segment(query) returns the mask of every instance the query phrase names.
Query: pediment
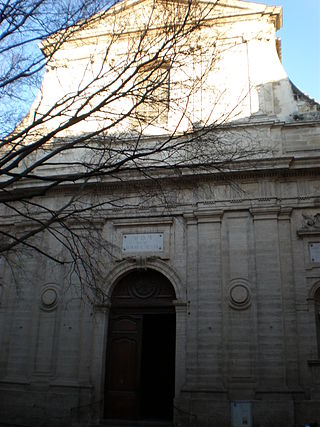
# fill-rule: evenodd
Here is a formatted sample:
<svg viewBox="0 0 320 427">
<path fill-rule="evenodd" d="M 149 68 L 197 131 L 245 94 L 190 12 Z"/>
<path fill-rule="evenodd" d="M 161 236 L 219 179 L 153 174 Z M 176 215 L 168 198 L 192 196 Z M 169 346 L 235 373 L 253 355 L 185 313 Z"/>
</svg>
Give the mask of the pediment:
<svg viewBox="0 0 320 427">
<path fill-rule="evenodd" d="M 268 6 L 262 3 L 254 3 L 241 0 L 212 0 L 210 1 L 194 1 L 193 7 L 201 8 L 210 12 L 208 18 L 212 17 L 213 18 L 231 16 L 249 15 L 251 16 L 255 14 L 272 15 L 277 16 L 277 29 L 281 28 L 282 12 L 281 7 L 273 6 Z M 131 14 L 133 10 L 146 9 L 169 8 L 175 6 L 188 8 L 191 3 L 187 1 L 175 0 L 124 0 L 111 7 L 108 14 Z"/>
<path fill-rule="evenodd" d="M 263 16 L 270 16 L 277 30 L 282 27 L 282 7 L 270 6 L 260 3 L 253 3 L 241 0 L 229 0 L 193 1 L 193 3 L 183 0 L 123 0 L 113 6 L 106 12 L 96 15 L 89 24 L 90 29 L 98 32 L 115 31 L 115 21 L 123 32 L 138 30 L 148 25 L 148 28 L 166 25 L 179 21 L 178 16 L 180 10 L 181 19 L 185 18 L 183 12 L 189 8 L 192 10 L 191 16 L 196 18 L 203 14 L 203 18 L 208 24 L 210 20 L 225 19 L 240 19 L 246 17 L 252 19 Z"/>
<path fill-rule="evenodd" d="M 138 33 L 148 28 L 148 30 L 166 28 L 179 24 L 179 21 L 183 21 L 186 15 L 185 11 L 190 10 L 188 18 L 190 22 L 197 20 L 204 23 L 208 26 L 213 25 L 218 22 L 230 21 L 235 20 L 254 19 L 258 20 L 263 17 L 272 21 L 277 31 L 282 25 L 282 7 L 270 6 L 260 3 L 253 3 L 241 0 L 209 0 L 200 1 L 192 0 L 188 1 L 184 0 L 123 0 L 112 6 L 109 10 L 100 12 L 92 17 L 85 25 L 81 25 L 80 31 L 74 31 L 70 28 L 71 36 L 67 44 L 61 48 L 64 49 L 68 44 L 76 42 L 82 44 L 81 40 L 85 40 L 86 44 L 90 38 L 111 37 L 118 35 L 124 36 L 128 34 Z M 50 45 L 55 46 L 56 36 L 54 35 L 42 43 L 42 49 L 45 54 L 50 51 Z"/>
<path fill-rule="evenodd" d="M 281 7 L 273 6 L 269 6 L 262 3 L 255 3 L 242 0 L 212 0 L 210 1 L 200 1 L 194 2 L 195 5 L 205 7 L 209 6 L 217 8 L 220 12 L 224 12 L 224 14 L 230 13 L 236 15 L 242 14 L 263 13 L 274 13 L 278 14 L 281 13 Z M 177 4 L 181 7 L 188 7 L 191 2 L 178 0 L 124 0 L 109 8 L 110 13 L 131 13 L 132 9 L 148 7 L 146 6 L 156 7 L 156 5 L 164 5 Z"/>
</svg>

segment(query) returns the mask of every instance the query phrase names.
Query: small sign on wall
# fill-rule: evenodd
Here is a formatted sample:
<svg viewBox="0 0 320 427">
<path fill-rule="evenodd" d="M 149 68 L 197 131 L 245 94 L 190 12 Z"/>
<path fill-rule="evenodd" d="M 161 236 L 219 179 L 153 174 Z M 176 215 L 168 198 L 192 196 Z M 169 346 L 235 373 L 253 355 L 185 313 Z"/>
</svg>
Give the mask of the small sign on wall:
<svg viewBox="0 0 320 427">
<path fill-rule="evenodd" d="M 231 423 L 232 427 L 252 427 L 252 403 L 249 401 L 234 401 L 232 402 L 231 403 L 231 418 L 232 422 Z"/>
<path fill-rule="evenodd" d="M 122 245 L 122 253 L 132 253 L 155 252 L 163 252 L 163 233 L 138 233 L 136 234 L 123 234 Z"/>
<path fill-rule="evenodd" d="M 312 242 L 314 243 L 309 243 L 309 251 L 310 259 L 312 263 L 320 263 L 320 242 Z"/>
</svg>

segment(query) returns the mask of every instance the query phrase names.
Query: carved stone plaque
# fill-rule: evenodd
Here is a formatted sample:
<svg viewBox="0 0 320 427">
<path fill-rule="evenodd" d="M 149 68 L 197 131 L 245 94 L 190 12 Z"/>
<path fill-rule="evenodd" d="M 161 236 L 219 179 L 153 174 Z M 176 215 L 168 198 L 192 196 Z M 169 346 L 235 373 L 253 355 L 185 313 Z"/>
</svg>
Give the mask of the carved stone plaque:
<svg viewBox="0 0 320 427">
<path fill-rule="evenodd" d="M 320 263 L 320 242 L 315 242 L 317 243 L 309 243 L 309 249 L 310 259 L 312 263 Z"/>
<path fill-rule="evenodd" d="M 163 233 L 140 233 L 136 234 L 123 234 L 122 251 L 124 253 L 131 253 L 154 252 L 159 252 L 163 251 Z"/>
</svg>

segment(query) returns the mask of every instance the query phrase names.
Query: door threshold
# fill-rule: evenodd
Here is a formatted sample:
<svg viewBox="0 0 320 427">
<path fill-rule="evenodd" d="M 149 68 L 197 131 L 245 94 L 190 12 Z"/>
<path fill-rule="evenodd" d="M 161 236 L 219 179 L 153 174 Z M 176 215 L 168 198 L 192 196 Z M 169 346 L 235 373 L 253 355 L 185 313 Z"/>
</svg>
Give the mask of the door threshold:
<svg viewBox="0 0 320 427">
<path fill-rule="evenodd" d="M 151 419 L 143 420 L 130 420 L 110 419 L 105 419 L 101 421 L 100 426 L 107 427 L 162 427 L 172 427 L 174 426 L 173 421 L 168 420 L 155 420 Z"/>
</svg>

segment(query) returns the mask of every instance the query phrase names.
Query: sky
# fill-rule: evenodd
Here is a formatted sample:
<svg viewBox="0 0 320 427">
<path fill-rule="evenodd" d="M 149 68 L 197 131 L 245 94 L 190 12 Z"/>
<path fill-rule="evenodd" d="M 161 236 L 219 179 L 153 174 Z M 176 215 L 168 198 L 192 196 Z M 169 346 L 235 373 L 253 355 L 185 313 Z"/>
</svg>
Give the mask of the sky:
<svg viewBox="0 0 320 427">
<path fill-rule="evenodd" d="M 314 99 L 320 102 L 320 0 L 256 0 L 255 2 L 279 6 L 283 6 L 283 27 L 277 34 L 282 41 L 282 62 L 289 77 L 300 90 Z M 252 2 L 253 0 L 246 0 Z"/>
</svg>

